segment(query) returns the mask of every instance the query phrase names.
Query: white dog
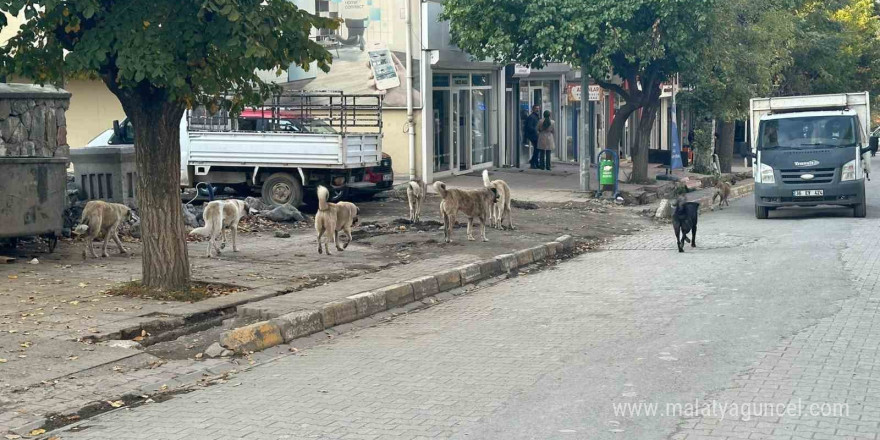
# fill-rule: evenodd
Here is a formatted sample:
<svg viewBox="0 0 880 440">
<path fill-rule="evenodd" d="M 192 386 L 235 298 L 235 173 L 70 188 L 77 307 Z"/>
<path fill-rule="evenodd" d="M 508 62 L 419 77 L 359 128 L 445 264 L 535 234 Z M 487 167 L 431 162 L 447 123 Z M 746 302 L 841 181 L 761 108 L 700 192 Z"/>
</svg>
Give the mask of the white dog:
<svg viewBox="0 0 880 440">
<path fill-rule="evenodd" d="M 239 222 L 242 218 L 248 215 L 250 209 L 247 203 L 241 200 L 223 200 L 219 201 L 212 201 L 205 207 L 203 215 L 205 222 L 205 226 L 193 229 L 189 235 L 198 235 L 209 237 L 209 243 L 207 251 L 207 256 L 212 258 L 212 247 L 219 254 L 226 244 L 226 229 L 232 229 L 232 236 L 233 252 L 238 252 L 237 243 L 237 230 Z M 215 240 L 222 234 L 222 246 L 218 247 Z"/>
<path fill-rule="evenodd" d="M 493 204 L 490 216 L 490 221 L 495 228 L 500 229 L 504 229 L 503 221 L 506 216 L 508 222 L 509 229 L 515 229 L 512 223 L 511 208 L 511 201 L 512 197 L 509 185 L 503 180 L 497 180 L 491 181 L 489 177 L 488 170 L 484 170 L 482 174 L 485 188 L 495 188 L 498 196 L 497 201 Z"/>
<path fill-rule="evenodd" d="M 110 257 L 107 251 L 108 241 L 112 238 L 118 247 L 121 254 L 126 254 L 127 250 L 123 246 L 118 235 L 118 229 L 123 221 L 132 221 L 136 218 L 130 209 L 125 205 L 100 201 L 89 201 L 82 212 L 80 223 L 73 232 L 78 235 L 85 235 L 85 247 L 83 254 L 84 260 L 89 253 L 93 258 L 98 258 L 94 250 L 93 241 L 100 236 L 104 236 L 102 252 L 102 257 Z"/>
<path fill-rule="evenodd" d="M 413 181 L 410 181 L 407 186 L 407 192 L 410 214 L 409 220 L 413 223 L 419 223 L 422 205 L 427 195 L 427 187 L 423 180 L 417 180 Z"/>
</svg>

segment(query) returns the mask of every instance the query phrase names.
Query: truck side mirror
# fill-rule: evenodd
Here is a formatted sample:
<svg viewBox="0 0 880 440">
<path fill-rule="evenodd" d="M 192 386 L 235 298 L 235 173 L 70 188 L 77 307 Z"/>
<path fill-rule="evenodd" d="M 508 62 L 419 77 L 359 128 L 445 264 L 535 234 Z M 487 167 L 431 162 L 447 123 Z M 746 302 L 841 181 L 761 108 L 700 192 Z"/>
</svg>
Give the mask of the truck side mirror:
<svg viewBox="0 0 880 440">
<path fill-rule="evenodd" d="M 112 124 L 113 124 L 113 131 L 116 138 L 122 138 L 122 132 L 120 126 L 119 120 L 114 120 Z"/>
</svg>

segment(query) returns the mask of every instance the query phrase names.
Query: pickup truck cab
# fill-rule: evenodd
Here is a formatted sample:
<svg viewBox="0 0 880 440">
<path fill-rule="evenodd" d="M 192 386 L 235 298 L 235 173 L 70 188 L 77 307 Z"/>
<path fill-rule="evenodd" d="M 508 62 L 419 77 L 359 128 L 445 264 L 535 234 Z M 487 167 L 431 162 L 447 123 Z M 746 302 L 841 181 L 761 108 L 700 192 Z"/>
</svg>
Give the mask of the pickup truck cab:
<svg viewBox="0 0 880 440">
<path fill-rule="evenodd" d="M 869 111 L 868 93 L 757 99 L 751 102 L 753 131 L 753 153 L 757 159 L 753 170 L 756 184 L 755 195 L 755 210 L 757 219 L 766 219 L 770 211 L 781 207 L 830 205 L 852 207 L 856 217 L 866 217 L 865 170 L 870 161 L 867 126 Z"/>
</svg>

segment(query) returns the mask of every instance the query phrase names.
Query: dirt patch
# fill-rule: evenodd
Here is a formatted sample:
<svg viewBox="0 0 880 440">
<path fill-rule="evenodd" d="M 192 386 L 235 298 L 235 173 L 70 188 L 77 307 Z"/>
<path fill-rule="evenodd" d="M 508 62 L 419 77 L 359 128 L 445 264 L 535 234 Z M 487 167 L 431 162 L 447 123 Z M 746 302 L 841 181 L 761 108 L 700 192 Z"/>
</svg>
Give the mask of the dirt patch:
<svg viewBox="0 0 880 440">
<path fill-rule="evenodd" d="M 521 201 L 514 199 L 511 202 L 511 207 L 513 208 L 527 210 L 536 210 L 540 208 L 536 203 L 524 201 Z"/>
<path fill-rule="evenodd" d="M 138 280 L 133 282 L 125 283 L 118 287 L 109 289 L 106 294 L 113 296 L 121 296 L 133 298 L 147 299 L 163 301 L 196 302 L 212 298 L 224 296 L 242 291 L 247 289 L 237 286 L 215 283 L 193 282 L 189 288 L 177 291 L 164 291 L 143 286 Z"/>
</svg>

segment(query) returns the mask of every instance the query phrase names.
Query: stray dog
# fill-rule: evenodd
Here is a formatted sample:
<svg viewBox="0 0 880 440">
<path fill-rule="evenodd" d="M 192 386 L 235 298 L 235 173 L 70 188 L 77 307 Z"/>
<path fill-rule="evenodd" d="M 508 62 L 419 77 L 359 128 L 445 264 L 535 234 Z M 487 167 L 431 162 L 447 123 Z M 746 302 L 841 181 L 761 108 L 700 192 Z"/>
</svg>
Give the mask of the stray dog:
<svg viewBox="0 0 880 440">
<path fill-rule="evenodd" d="M 684 252 L 684 242 L 690 242 L 692 247 L 696 248 L 696 239 L 698 216 L 700 205 L 698 202 L 688 202 L 684 196 L 680 196 L 676 201 L 674 205 L 673 218 L 673 227 L 679 252 Z M 688 239 L 687 234 L 692 232 L 692 238 Z"/>
<path fill-rule="evenodd" d="M 329 191 L 323 186 L 319 186 L 317 191 L 319 206 L 319 210 L 315 218 L 315 225 L 318 235 L 318 252 L 320 255 L 325 250 L 327 255 L 331 255 L 329 247 L 329 243 L 332 233 L 332 239 L 338 251 L 344 251 L 352 241 L 352 227 L 358 224 L 359 220 L 358 215 L 359 209 L 355 204 L 348 202 L 329 203 Z M 338 242 L 338 232 L 344 230 L 349 239 L 341 248 Z M 323 251 L 322 250 L 322 238 L 326 232 L 326 241 L 323 241 Z"/>
<path fill-rule="evenodd" d="M 198 235 L 209 237 L 209 244 L 207 250 L 208 259 L 212 257 L 212 247 L 219 255 L 226 244 L 226 229 L 232 229 L 232 236 L 233 252 L 238 252 L 237 243 L 237 233 L 239 221 L 249 214 L 250 208 L 248 204 L 241 200 L 220 200 L 210 202 L 205 208 L 203 214 L 206 226 L 193 229 L 189 235 Z M 220 247 L 217 246 L 216 239 L 222 234 L 222 243 Z"/>
<path fill-rule="evenodd" d="M 427 187 L 423 180 L 417 180 L 415 181 L 410 181 L 407 186 L 407 194 L 410 212 L 410 216 L 409 218 L 412 223 L 419 223 L 422 205 L 427 195 Z"/>
<path fill-rule="evenodd" d="M 456 222 L 456 215 L 460 210 L 468 217 L 467 236 L 468 240 L 475 241 L 472 232 L 474 218 L 478 218 L 481 223 L 481 241 L 488 242 L 485 232 L 487 219 L 491 214 L 492 204 L 498 202 L 498 194 L 495 187 L 475 190 L 447 189 L 445 183 L 439 181 L 434 183 L 435 189 L 442 199 L 440 207 L 443 218 L 445 242 L 450 243 L 452 230 Z"/>
<path fill-rule="evenodd" d="M 510 229 L 515 229 L 512 223 L 511 208 L 511 191 L 509 186 L 505 181 L 500 179 L 492 181 L 489 178 L 488 170 L 484 170 L 482 176 L 486 188 L 495 188 L 498 196 L 497 203 L 493 203 L 490 215 L 490 220 L 495 228 L 500 229 L 504 229 L 503 223 L 505 216 L 508 221 L 508 225 Z"/>
<path fill-rule="evenodd" d="M 719 202 L 719 206 L 730 206 L 729 202 L 729 198 L 731 194 L 732 183 L 724 182 L 719 179 L 715 186 L 715 193 L 713 196 L 712 203 L 714 204 L 716 199 L 720 199 Z"/>
<path fill-rule="evenodd" d="M 74 230 L 74 234 L 81 235 L 87 234 L 85 238 L 86 247 L 83 252 L 83 259 L 87 258 L 87 252 L 94 258 L 98 258 L 93 247 L 93 241 L 100 236 L 105 236 L 102 251 L 102 257 L 109 257 L 107 250 L 108 242 L 112 238 L 119 248 L 121 254 L 126 254 L 127 250 L 123 246 L 118 236 L 119 225 L 124 221 L 130 222 L 136 218 L 130 209 L 125 205 L 100 201 L 89 201 L 82 212 L 80 223 Z"/>
<path fill-rule="evenodd" d="M 865 174 L 866 179 L 870 182 L 871 164 L 871 158 L 873 154 L 869 155 L 870 154 L 867 152 L 862 155 L 862 167 Z"/>
</svg>

